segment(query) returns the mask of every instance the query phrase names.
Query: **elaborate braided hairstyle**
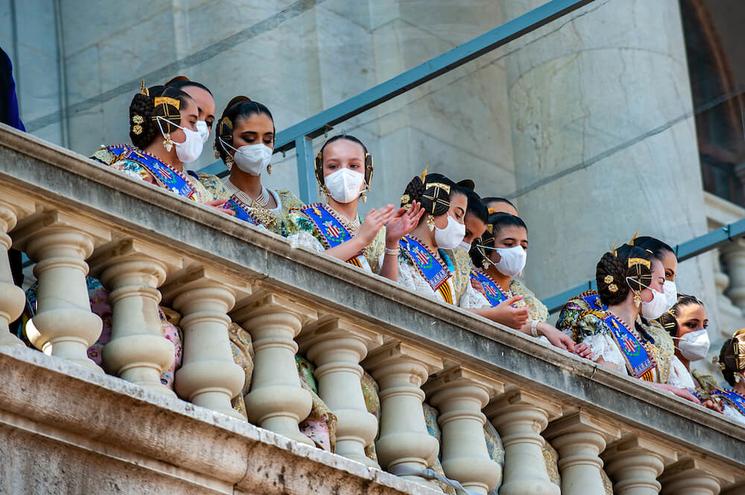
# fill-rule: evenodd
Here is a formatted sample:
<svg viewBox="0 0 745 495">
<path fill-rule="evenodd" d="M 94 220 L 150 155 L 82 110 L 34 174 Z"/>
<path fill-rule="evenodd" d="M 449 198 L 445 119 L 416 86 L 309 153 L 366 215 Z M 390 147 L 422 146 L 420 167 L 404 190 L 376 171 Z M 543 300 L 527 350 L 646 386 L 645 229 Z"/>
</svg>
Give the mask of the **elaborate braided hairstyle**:
<svg viewBox="0 0 745 495">
<path fill-rule="evenodd" d="M 189 95 L 176 88 L 168 88 L 160 85 L 145 89 L 143 81 L 140 91 L 133 97 L 129 109 L 129 133 L 132 143 L 138 148 L 143 149 L 150 145 L 153 141 L 161 135 L 161 127 L 164 133 L 169 133 L 177 130 L 172 124 L 180 125 L 180 109 L 187 105 L 191 99 Z M 159 122 L 158 116 L 167 119 Z"/>
<path fill-rule="evenodd" d="M 463 188 L 444 175 L 437 173 L 426 174 L 426 171 L 419 176 L 414 177 L 407 185 L 401 199 L 401 207 L 408 207 L 415 201 L 419 202 L 427 215 L 435 217 L 445 214 L 449 211 L 451 197 L 456 194 L 462 194 L 467 196 L 467 189 Z"/>
<path fill-rule="evenodd" d="M 233 130 L 239 120 L 248 118 L 252 115 L 257 114 L 263 114 L 269 117 L 272 122 L 275 133 L 274 120 L 270 110 L 264 105 L 258 102 L 252 100 L 246 96 L 236 96 L 230 100 L 217 123 L 216 133 L 214 145 L 215 156 L 220 158 L 227 164 L 232 160 L 230 151 L 232 151 L 231 146 L 236 147 L 233 143 Z"/>
<path fill-rule="evenodd" d="M 527 226 L 521 218 L 507 213 L 500 212 L 489 214 L 487 222 L 487 228 L 480 242 L 474 243 L 469 253 L 474 266 L 486 268 L 488 264 L 488 254 L 485 248 L 493 248 L 495 245 L 495 239 L 497 235 L 503 228 L 512 226 L 524 228 L 527 233 Z"/>
<path fill-rule="evenodd" d="M 657 320 L 672 337 L 677 337 L 679 331 L 679 327 L 677 322 L 677 318 L 680 314 L 680 310 L 685 306 L 694 305 L 704 306 L 703 302 L 694 296 L 682 294 L 679 294 L 676 302 L 670 309 L 657 319 Z"/>
<path fill-rule="evenodd" d="M 323 157 L 324 151 L 328 145 L 337 141 L 344 140 L 352 142 L 361 146 L 364 154 L 364 177 L 368 190 L 370 187 L 374 170 L 373 159 L 366 146 L 360 139 L 352 135 L 346 134 L 341 134 L 330 138 L 324 143 L 315 158 L 315 174 L 317 182 L 321 190 L 325 190 L 325 180 L 323 170 Z"/>
<path fill-rule="evenodd" d="M 735 386 L 738 380 L 735 376 L 745 370 L 745 329 L 740 329 L 729 339 L 725 341 L 719 353 L 718 364 L 726 381 L 732 386 Z"/>
<path fill-rule="evenodd" d="M 614 305 L 623 302 L 631 291 L 638 292 L 650 286 L 652 278 L 651 271 L 651 263 L 652 255 L 646 250 L 625 243 L 617 249 L 606 253 L 602 256 L 596 267 L 596 282 L 601 300 L 607 305 Z"/>
</svg>

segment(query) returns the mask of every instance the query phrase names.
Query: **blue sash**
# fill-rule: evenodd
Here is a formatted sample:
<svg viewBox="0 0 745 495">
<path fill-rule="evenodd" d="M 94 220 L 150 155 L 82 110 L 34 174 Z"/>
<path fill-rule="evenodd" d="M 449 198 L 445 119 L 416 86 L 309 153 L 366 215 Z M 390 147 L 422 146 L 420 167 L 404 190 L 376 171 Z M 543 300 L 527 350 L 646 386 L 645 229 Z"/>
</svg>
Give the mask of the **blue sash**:
<svg viewBox="0 0 745 495">
<path fill-rule="evenodd" d="M 582 293 L 578 297 L 586 303 L 591 310 L 607 311 L 607 307 L 601 300 L 599 295 L 595 290 L 591 290 Z"/>
<path fill-rule="evenodd" d="M 352 239 L 352 235 L 343 224 L 340 219 L 335 216 L 326 205 L 319 203 L 315 203 L 301 208 L 300 211 L 313 223 L 315 228 L 320 234 L 326 249 L 331 249 L 339 245 Z M 348 260 L 346 262 L 364 269 L 367 265 L 367 262 L 360 254 Z"/>
<path fill-rule="evenodd" d="M 489 276 L 482 272 L 477 270 L 472 270 L 470 274 L 470 278 L 475 289 L 485 296 L 492 308 L 495 307 L 507 299 L 507 295 L 503 291 L 496 282 L 493 281 Z"/>
<path fill-rule="evenodd" d="M 716 389 L 710 393 L 713 396 L 718 396 L 732 404 L 740 413 L 740 414 L 745 415 L 745 398 L 731 389 L 727 390 Z"/>
<path fill-rule="evenodd" d="M 632 375 L 637 378 L 641 378 L 647 381 L 653 381 L 654 377 L 652 371 L 656 366 L 653 359 L 649 354 L 644 346 L 629 328 L 611 313 L 606 312 L 603 320 L 611 330 L 616 341 L 627 363 L 627 366 Z"/>
<path fill-rule="evenodd" d="M 158 183 L 162 187 L 181 196 L 186 197 L 191 199 L 195 193 L 185 176 L 166 164 L 156 158 L 128 145 L 115 145 L 105 148 L 110 152 L 117 155 L 118 159 L 126 159 L 131 160 L 141 165 L 146 168 Z"/>
<path fill-rule="evenodd" d="M 436 291 L 448 280 L 451 275 L 450 270 L 437 259 L 432 252 L 413 236 L 407 235 L 400 240 L 399 244 L 402 251 L 414 265 L 433 290 Z"/>
<path fill-rule="evenodd" d="M 226 201 L 226 205 L 235 212 L 235 217 L 248 223 L 252 225 L 258 225 L 260 224 L 252 212 L 251 212 L 249 207 L 242 201 L 234 195 Z"/>
</svg>

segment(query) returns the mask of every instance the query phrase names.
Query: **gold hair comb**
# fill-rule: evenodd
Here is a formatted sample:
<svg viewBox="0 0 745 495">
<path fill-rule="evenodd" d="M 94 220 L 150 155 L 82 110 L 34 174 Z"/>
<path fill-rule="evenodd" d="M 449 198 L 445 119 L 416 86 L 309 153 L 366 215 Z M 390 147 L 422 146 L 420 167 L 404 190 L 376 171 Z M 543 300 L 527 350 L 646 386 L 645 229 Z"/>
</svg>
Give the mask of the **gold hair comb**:
<svg viewBox="0 0 745 495">
<path fill-rule="evenodd" d="M 176 108 L 176 109 L 180 109 L 180 100 L 170 97 L 165 97 L 161 96 L 159 97 L 155 97 L 154 101 L 154 105 L 157 106 L 162 104 L 166 105 L 170 105 Z"/>
<path fill-rule="evenodd" d="M 651 262 L 642 258 L 629 258 L 628 263 L 628 268 L 630 268 L 637 265 L 641 265 L 647 268 L 647 269 L 651 269 Z"/>
</svg>

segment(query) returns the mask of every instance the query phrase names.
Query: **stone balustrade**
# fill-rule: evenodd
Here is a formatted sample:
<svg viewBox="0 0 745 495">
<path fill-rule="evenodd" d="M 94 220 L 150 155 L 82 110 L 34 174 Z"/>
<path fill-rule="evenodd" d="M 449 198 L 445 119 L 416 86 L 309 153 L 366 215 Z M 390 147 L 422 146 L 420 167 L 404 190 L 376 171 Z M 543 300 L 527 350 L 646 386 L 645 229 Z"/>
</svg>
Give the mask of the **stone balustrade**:
<svg viewBox="0 0 745 495">
<path fill-rule="evenodd" d="M 745 484 L 745 430 L 721 416 L 458 309 L 422 299 L 382 279 L 307 250 L 292 248 L 285 240 L 101 167 L 68 151 L 3 126 L 0 130 L 0 353 L 0 457 L 0 492 L 44 493 L 52 486 L 85 492 L 134 491 L 146 483 L 150 493 L 437 493 L 442 485 L 430 479 L 434 465 L 470 493 L 486 494 L 500 486 L 499 494 L 604 494 L 608 476 L 617 494 L 698 494 L 735 493 Z M 42 353 L 26 349 L 6 329 L 22 310 L 23 299 L 11 281 L 6 253 L 11 244 L 34 259 L 38 285 L 38 311 L 29 324 L 28 339 Z M 310 414 L 313 400 L 298 376 L 294 359 L 299 352 L 314 364 L 319 396 L 337 418 L 335 455 L 317 449 L 299 426 Z M 107 375 L 86 356 L 86 349 L 100 336 L 101 322 L 88 303 L 85 278 L 90 268 L 109 290 L 113 314 L 111 339 L 102 353 Z M 159 382 L 159 375 L 173 363 L 173 345 L 160 333 L 159 303 L 180 312 L 184 354 L 175 382 L 175 394 Z M 229 328 L 236 323 L 252 336 L 254 370 L 249 389 L 244 393 L 246 374 L 233 360 Z M 360 381 L 365 371 L 377 381 L 381 406 L 379 418 L 367 411 Z M 484 430 L 487 421 L 496 427 L 504 447 L 504 461 L 491 459 Z M 429 433 L 422 402 L 438 409 L 439 440 Z M 545 454 L 551 444 L 557 451 L 560 482 L 552 478 Z M 39 476 L 37 458 L 50 458 L 50 474 Z M 244 399 L 246 418 L 230 405 L 236 399 Z M 374 443 L 378 462 L 365 453 Z M 95 465 L 96 478 L 84 475 Z"/>
</svg>

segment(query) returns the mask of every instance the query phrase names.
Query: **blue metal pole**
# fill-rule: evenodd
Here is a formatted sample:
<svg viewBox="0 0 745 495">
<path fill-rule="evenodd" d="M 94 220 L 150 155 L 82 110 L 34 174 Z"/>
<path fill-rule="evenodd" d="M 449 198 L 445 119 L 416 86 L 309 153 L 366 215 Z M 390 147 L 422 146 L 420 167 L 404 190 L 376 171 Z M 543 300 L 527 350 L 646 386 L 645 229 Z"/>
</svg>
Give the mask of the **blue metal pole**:
<svg viewBox="0 0 745 495">
<path fill-rule="evenodd" d="M 299 192 L 300 199 L 307 204 L 317 201 L 317 192 L 312 138 L 305 136 L 297 137 L 294 143 L 296 150 L 297 171 Z"/>
</svg>

